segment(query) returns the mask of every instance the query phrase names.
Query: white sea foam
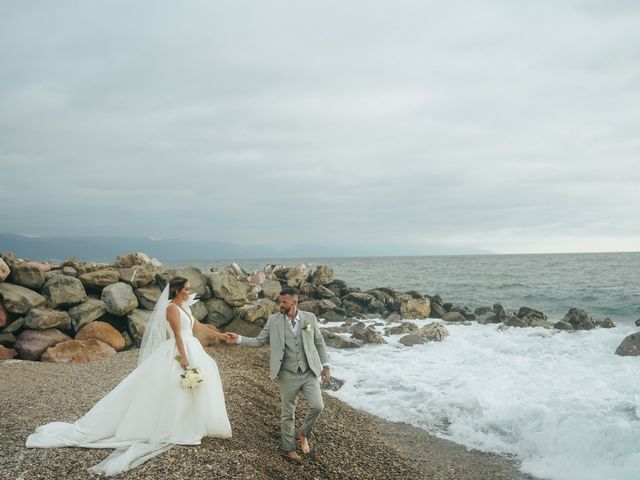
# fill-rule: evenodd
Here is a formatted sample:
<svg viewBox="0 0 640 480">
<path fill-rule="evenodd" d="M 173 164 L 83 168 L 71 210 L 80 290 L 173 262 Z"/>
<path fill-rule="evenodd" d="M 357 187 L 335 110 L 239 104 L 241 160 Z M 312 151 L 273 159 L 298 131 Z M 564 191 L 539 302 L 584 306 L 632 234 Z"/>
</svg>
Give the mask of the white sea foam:
<svg viewBox="0 0 640 480">
<path fill-rule="evenodd" d="M 513 328 L 500 332 L 497 326 L 468 325 L 445 325 L 451 334 L 444 341 L 406 348 L 396 342 L 400 336 L 390 337 L 390 344 L 351 350 L 331 350 L 333 373 L 347 383 L 334 395 L 354 406 L 391 420 L 408 422 L 437 435 L 480 450 L 516 455 L 522 463 L 522 470 L 538 477 L 556 480 L 634 480 L 640 477 L 640 358 L 615 356 L 614 351 L 624 337 L 637 329 L 629 327 L 578 332 L 562 332 L 533 328 Z"/>
</svg>

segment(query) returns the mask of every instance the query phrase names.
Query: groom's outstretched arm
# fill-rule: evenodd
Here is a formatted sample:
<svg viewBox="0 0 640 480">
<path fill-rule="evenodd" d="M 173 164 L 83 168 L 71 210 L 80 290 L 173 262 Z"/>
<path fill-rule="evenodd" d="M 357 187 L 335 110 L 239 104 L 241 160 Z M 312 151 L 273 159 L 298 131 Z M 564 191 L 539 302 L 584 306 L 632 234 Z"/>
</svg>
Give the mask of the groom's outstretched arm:
<svg viewBox="0 0 640 480">
<path fill-rule="evenodd" d="M 250 347 L 261 347 L 269 343 L 270 321 L 272 320 L 269 318 L 266 323 L 262 330 L 257 337 L 248 337 L 242 336 L 232 333 L 230 334 L 235 341 L 232 343 L 235 343 Z"/>
</svg>

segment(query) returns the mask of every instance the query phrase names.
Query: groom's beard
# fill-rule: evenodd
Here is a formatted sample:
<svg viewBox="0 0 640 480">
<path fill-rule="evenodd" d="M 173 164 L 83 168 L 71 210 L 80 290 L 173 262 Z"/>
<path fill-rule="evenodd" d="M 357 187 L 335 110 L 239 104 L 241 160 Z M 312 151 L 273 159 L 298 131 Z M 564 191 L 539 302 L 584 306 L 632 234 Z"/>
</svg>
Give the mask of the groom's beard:
<svg viewBox="0 0 640 480">
<path fill-rule="evenodd" d="M 291 308 L 292 307 L 286 308 L 283 306 L 281 306 L 280 309 L 280 313 L 284 314 L 288 314 L 290 312 Z"/>
</svg>

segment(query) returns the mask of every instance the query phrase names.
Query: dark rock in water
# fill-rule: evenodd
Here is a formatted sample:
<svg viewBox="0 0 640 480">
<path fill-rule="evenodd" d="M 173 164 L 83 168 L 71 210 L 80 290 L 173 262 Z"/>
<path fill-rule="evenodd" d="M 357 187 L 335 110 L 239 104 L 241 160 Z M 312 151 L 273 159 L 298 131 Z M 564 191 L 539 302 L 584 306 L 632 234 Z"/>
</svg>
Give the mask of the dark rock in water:
<svg viewBox="0 0 640 480">
<path fill-rule="evenodd" d="M 402 317 L 400 314 L 393 312 L 395 313 L 392 313 L 385 318 L 386 321 L 390 323 L 398 323 L 402 322 Z"/>
<path fill-rule="evenodd" d="M 593 329 L 595 325 L 590 315 L 585 311 L 581 309 L 577 308 L 571 308 L 568 313 L 564 316 L 563 321 L 569 322 L 575 330 L 586 330 Z"/>
<path fill-rule="evenodd" d="M 433 318 L 437 318 L 442 319 L 447 312 L 441 304 L 436 303 L 432 303 L 430 317 Z"/>
<path fill-rule="evenodd" d="M 362 322 L 356 322 L 350 326 L 350 329 L 352 333 L 358 331 L 362 331 L 366 329 L 366 324 Z"/>
<path fill-rule="evenodd" d="M 509 313 L 503 305 L 499 303 L 497 303 L 493 305 L 493 311 L 495 312 L 497 317 L 499 321 L 503 322 L 509 317 Z"/>
<path fill-rule="evenodd" d="M 385 335 L 395 335 L 409 333 L 416 331 L 419 328 L 415 324 L 408 322 L 402 322 L 399 326 L 390 327 L 385 329 Z"/>
<path fill-rule="evenodd" d="M 431 297 L 432 302 L 432 306 L 434 304 L 440 305 L 438 306 L 443 306 L 444 303 L 442 297 L 439 295 L 433 295 L 435 296 Z"/>
<path fill-rule="evenodd" d="M 329 331 L 325 329 L 321 329 L 322 334 L 326 345 L 331 347 L 338 348 L 359 348 L 363 345 L 361 343 L 341 336 Z"/>
<path fill-rule="evenodd" d="M 515 315 L 510 315 L 507 319 L 503 321 L 504 325 L 512 327 L 528 327 L 529 323 L 525 320 L 519 318 Z"/>
<path fill-rule="evenodd" d="M 430 301 L 427 299 L 418 299 L 412 298 L 404 302 L 400 307 L 400 312 L 403 318 L 412 319 L 419 319 L 428 318 L 431 312 Z"/>
<path fill-rule="evenodd" d="M 500 323 L 500 321 L 494 311 L 489 311 L 483 314 L 479 315 L 478 314 L 477 321 L 478 323 L 483 324 Z"/>
<path fill-rule="evenodd" d="M 424 339 L 421 336 L 413 334 L 409 334 L 402 337 L 399 341 L 400 344 L 407 346 L 411 346 L 418 345 L 426 343 Z"/>
<path fill-rule="evenodd" d="M 554 324 L 554 328 L 560 330 L 567 330 L 569 331 L 574 330 L 572 324 L 568 322 L 564 321 L 559 321 Z"/>
<path fill-rule="evenodd" d="M 454 311 L 460 313 L 465 319 L 466 320 L 472 321 L 476 320 L 476 316 L 467 306 L 464 306 L 460 307 L 456 307 Z"/>
<path fill-rule="evenodd" d="M 522 319 L 524 318 L 528 318 L 532 320 L 536 318 L 543 320 L 547 320 L 547 316 L 543 312 L 527 307 L 521 307 L 517 313 L 517 317 Z"/>
<path fill-rule="evenodd" d="M 332 376 L 331 377 L 328 383 L 322 383 L 321 385 L 322 389 L 326 390 L 335 391 L 339 390 L 344 384 L 345 382 L 342 380 Z"/>
<path fill-rule="evenodd" d="M 616 355 L 625 356 L 636 356 L 640 355 L 640 331 L 630 335 L 625 338 L 615 351 Z"/>
<path fill-rule="evenodd" d="M 329 299 L 336 298 L 336 296 L 334 292 L 322 285 L 317 285 L 315 290 L 318 297 L 322 299 Z"/>
<path fill-rule="evenodd" d="M 636 326 L 640 326 L 640 319 L 639 319 L 635 321 L 635 324 Z"/>
<path fill-rule="evenodd" d="M 415 299 L 423 299 L 425 298 L 424 295 L 423 295 L 418 292 L 414 290 L 410 290 L 410 291 L 405 292 L 405 295 L 409 295 L 411 297 Z"/>
<path fill-rule="evenodd" d="M 386 311 L 385 305 L 372 295 L 366 293 L 356 292 L 352 292 L 342 298 L 344 308 L 345 308 L 348 315 L 359 314 L 366 314 L 370 313 L 381 314 Z"/>
<path fill-rule="evenodd" d="M 444 321 L 451 322 L 462 322 L 466 321 L 466 319 L 462 314 L 458 312 L 453 311 L 445 314 L 442 318 Z"/>
<path fill-rule="evenodd" d="M 483 307 L 479 307 L 474 310 L 474 312 L 478 317 L 482 315 L 484 315 L 488 313 L 495 313 L 492 306 L 487 306 Z"/>
<path fill-rule="evenodd" d="M 444 325 L 435 322 L 424 326 L 413 333 L 419 336 L 426 341 L 443 341 L 445 337 L 449 335 L 448 331 Z"/>
<path fill-rule="evenodd" d="M 600 321 L 596 321 L 595 323 L 596 327 L 605 328 L 615 328 L 616 326 L 612 320 L 611 318 L 607 317 L 606 318 Z"/>
<path fill-rule="evenodd" d="M 455 307 L 456 306 L 452 303 L 448 302 L 442 305 L 443 309 L 447 312 L 453 311 Z"/>
<path fill-rule="evenodd" d="M 322 327 L 322 330 L 324 330 L 328 331 L 332 333 L 350 333 L 350 331 L 348 327 L 342 326 L 334 326 L 330 327 Z"/>
<path fill-rule="evenodd" d="M 334 311 L 325 311 L 321 316 L 325 321 L 330 322 L 342 322 L 346 321 L 344 316 L 339 314 Z"/>
<path fill-rule="evenodd" d="M 376 332 L 376 330 L 372 327 L 368 327 L 365 329 L 356 331 L 352 334 L 352 338 L 362 341 L 363 343 L 384 344 L 387 343 L 382 336 Z"/>
</svg>

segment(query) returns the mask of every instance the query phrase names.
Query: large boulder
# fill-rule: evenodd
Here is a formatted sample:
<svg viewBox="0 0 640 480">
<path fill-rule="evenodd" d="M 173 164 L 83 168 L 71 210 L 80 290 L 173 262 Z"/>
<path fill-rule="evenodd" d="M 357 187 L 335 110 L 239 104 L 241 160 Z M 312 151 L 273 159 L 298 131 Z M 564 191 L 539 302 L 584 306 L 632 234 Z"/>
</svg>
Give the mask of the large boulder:
<svg viewBox="0 0 640 480">
<path fill-rule="evenodd" d="M 123 350 L 125 347 L 125 340 L 118 330 L 106 322 L 94 321 L 81 328 L 75 336 L 75 340 L 86 340 L 92 338 L 97 339 L 109 345 L 117 351 Z"/>
<path fill-rule="evenodd" d="M 420 336 L 423 339 L 427 341 L 443 341 L 445 337 L 449 335 L 449 333 L 446 328 L 446 327 L 438 323 L 431 323 L 424 326 L 414 332 L 414 335 Z"/>
<path fill-rule="evenodd" d="M 321 329 L 322 334 L 326 345 L 330 347 L 339 348 L 360 348 L 362 345 L 362 343 L 336 334 L 326 329 Z"/>
<path fill-rule="evenodd" d="M 1 302 L 0 303 L 0 328 L 5 327 L 7 323 L 8 319 L 8 315 Z"/>
<path fill-rule="evenodd" d="M 287 285 L 294 288 L 299 288 L 303 283 L 308 283 L 312 270 L 310 266 L 305 263 L 301 263 L 291 268 L 287 271 L 286 276 Z"/>
<path fill-rule="evenodd" d="M 419 319 L 428 318 L 431 312 L 430 303 L 429 299 L 426 298 L 422 299 L 413 299 L 413 298 L 401 304 L 400 309 L 401 314 L 403 318 L 412 319 Z"/>
<path fill-rule="evenodd" d="M 624 339 L 621 343 L 616 350 L 616 355 L 625 356 L 636 356 L 640 355 L 640 332 L 637 332 L 624 338 Z"/>
<path fill-rule="evenodd" d="M 381 314 L 386 310 L 384 304 L 379 300 L 369 293 L 355 292 L 351 292 L 342 298 L 343 305 L 348 315 L 352 316 L 356 316 L 359 314 L 366 314 L 370 313 L 375 314 Z"/>
<path fill-rule="evenodd" d="M 313 313 L 319 317 L 323 316 L 326 312 L 331 311 L 335 311 L 338 307 L 330 300 L 325 299 L 321 300 L 309 300 L 299 303 L 298 308 L 303 311 L 307 311 Z"/>
<path fill-rule="evenodd" d="M 612 319 L 608 317 L 607 317 L 603 319 L 603 320 L 595 322 L 595 325 L 600 328 L 615 328 L 616 326 Z"/>
<path fill-rule="evenodd" d="M 80 275 L 79 279 L 85 287 L 98 291 L 100 291 L 105 287 L 119 281 L 120 277 L 118 270 L 111 268 L 105 268 Z"/>
<path fill-rule="evenodd" d="M 206 300 L 205 304 L 208 311 L 208 314 L 206 318 L 206 323 L 219 327 L 225 326 L 233 320 L 235 316 L 234 309 L 221 299 L 217 298 L 212 299 Z"/>
<path fill-rule="evenodd" d="M 45 282 L 45 271 L 38 262 L 22 261 L 20 262 L 15 262 L 11 270 L 13 283 L 32 289 L 40 289 Z"/>
<path fill-rule="evenodd" d="M 256 324 L 263 326 L 270 315 L 278 312 L 279 308 L 276 303 L 268 299 L 261 299 L 256 302 L 244 305 L 236 309 L 236 316 L 241 319 L 247 322 Z"/>
<path fill-rule="evenodd" d="M 228 272 L 224 271 L 212 272 L 208 277 L 210 287 L 215 296 L 222 299 L 228 304 L 232 306 L 239 307 L 248 303 L 248 295 L 251 290 L 251 285 L 246 281 L 240 280 Z"/>
<path fill-rule="evenodd" d="M 70 340 L 59 343 L 47 349 L 41 357 L 42 362 L 65 363 L 87 363 L 96 360 L 110 357 L 116 354 L 116 350 L 109 345 L 95 338 L 90 338 L 86 340 Z"/>
<path fill-rule="evenodd" d="M 568 322 L 562 321 L 558 321 L 552 326 L 556 329 L 561 330 L 570 331 L 574 330 L 572 324 Z"/>
<path fill-rule="evenodd" d="M 509 317 L 509 313 L 505 307 L 501 304 L 497 303 L 493 305 L 493 311 L 494 311 L 499 322 L 503 322 Z"/>
<path fill-rule="evenodd" d="M 153 310 L 156 304 L 162 293 L 160 289 L 157 285 L 154 284 L 134 289 L 134 293 L 141 307 L 148 310 Z"/>
<path fill-rule="evenodd" d="M 4 282 L 8 277 L 11 272 L 10 268 L 3 258 L 0 257 L 0 282 Z"/>
<path fill-rule="evenodd" d="M 370 326 L 362 330 L 353 331 L 352 338 L 360 341 L 364 343 L 381 344 L 385 344 L 386 342 L 382 336 L 371 326 Z"/>
<path fill-rule="evenodd" d="M 208 296 L 207 283 L 207 279 L 198 268 L 190 267 L 188 268 L 176 269 L 168 270 L 167 272 L 171 278 L 178 276 L 186 278 L 189 281 L 191 293 L 195 293 L 198 298 Z"/>
<path fill-rule="evenodd" d="M 131 286 L 122 282 L 117 282 L 104 288 L 101 295 L 101 299 L 106 305 L 107 311 L 112 314 L 118 316 L 125 316 L 134 311 L 138 306 L 138 302 Z"/>
<path fill-rule="evenodd" d="M 140 288 L 152 284 L 155 280 L 155 272 L 150 268 L 139 266 L 132 266 L 134 267 L 121 269 L 119 271 L 119 280 L 129 284 L 134 288 Z"/>
<path fill-rule="evenodd" d="M 465 322 L 466 318 L 459 312 L 455 311 L 450 311 L 452 312 L 447 312 L 444 316 L 443 314 L 442 320 L 449 322 Z"/>
<path fill-rule="evenodd" d="M 0 298 L 2 299 L 4 307 L 7 311 L 15 314 L 22 315 L 26 314 L 31 309 L 44 305 L 47 302 L 45 297 L 31 290 L 24 287 L 4 282 L 0 283 Z"/>
<path fill-rule="evenodd" d="M 430 319 L 431 318 L 437 318 L 442 319 L 447 312 L 441 304 L 436 303 L 432 303 L 430 307 L 431 307 Z"/>
<path fill-rule="evenodd" d="M 399 343 L 400 343 L 405 346 L 411 346 L 418 345 L 426 343 L 424 339 L 420 336 L 415 334 L 408 334 L 399 339 Z"/>
<path fill-rule="evenodd" d="M 312 283 L 316 285 L 325 285 L 331 283 L 333 280 L 334 273 L 333 269 L 328 266 L 324 265 L 318 265 L 312 275 Z"/>
<path fill-rule="evenodd" d="M 236 333 L 240 335 L 250 337 L 254 337 L 258 335 L 261 331 L 262 327 L 255 323 L 251 323 L 246 321 L 239 318 L 235 318 L 234 320 L 224 327 L 224 331 Z"/>
<path fill-rule="evenodd" d="M 3 345 L 0 345 L 0 360 L 4 360 L 13 359 L 16 355 L 17 357 L 17 351 L 13 349 L 4 347 Z"/>
<path fill-rule="evenodd" d="M 208 310 L 205 304 L 201 301 L 197 301 L 196 303 L 192 304 L 189 308 L 192 314 L 198 321 L 202 322 L 208 315 Z"/>
<path fill-rule="evenodd" d="M 45 330 L 26 330 L 19 334 L 13 348 L 18 352 L 19 358 L 27 360 L 39 360 L 42 354 L 49 348 L 59 343 L 70 339 L 70 337 L 55 329 L 49 329 Z"/>
<path fill-rule="evenodd" d="M 581 309 L 577 308 L 571 308 L 565 316 L 564 315 L 563 321 L 570 323 L 573 326 L 574 330 L 589 330 L 595 328 L 595 325 L 590 315 L 585 311 Z"/>
<path fill-rule="evenodd" d="M 70 315 L 65 311 L 56 310 L 42 307 L 38 307 L 29 311 L 25 318 L 25 326 L 30 329 L 41 330 L 52 328 L 56 328 L 62 330 L 67 331 L 71 330 L 71 322 Z"/>
<path fill-rule="evenodd" d="M 70 308 L 68 312 L 71 319 L 71 322 L 75 331 L 79 331 L 83 326 L 98 319 L 104 315 L 107 311 L 106 303 L 101 300 L 92 298 L 88 298 L 86 302 L 80 304 Z"/>
<path fill-rule="evenodd" d="M 280 282 L 274 279 L 266 279 L 262 286 L 262 293 L 264 297 L 274 301 L 278 301 L 280 293 L 282 289 Z"/>
<path fill-rule="evenodd" d="M 130 253 L 122 256 L 118 256 L 114 264 L 115 268 L 130 268 L 137 265 L 141 266 L 145 266 L 151 264 L 151 260 L 146 254 L 139 252 L 134 253 Z"/>
<path fill-rule="evenodd" d="M 131 334 L 133 340 L 137 346 L 140 346 L 145 329 L 148 322 L 150 318 L 151 312 L 146 310 L 136 309 L 127 315 L 128 330 Z"/>
<path fill-rule="evenodd" d="M 385 329 L 385 335 L 395 335 L 412 333 L 418 329 L 417 325 L 410 322 L 402 322 L 402 324 L 391 327 Z"/>
<path fill-rule="evenodd" d="M 64 308 L 79 304 L 87 300 L 87 296 L 84 287 L 79 279 L 64 275 L 59 275 L 49 280 L 44 284 L 43 293 L 48 297 L 50 306 L 54 308 Z"/>
</svg>

